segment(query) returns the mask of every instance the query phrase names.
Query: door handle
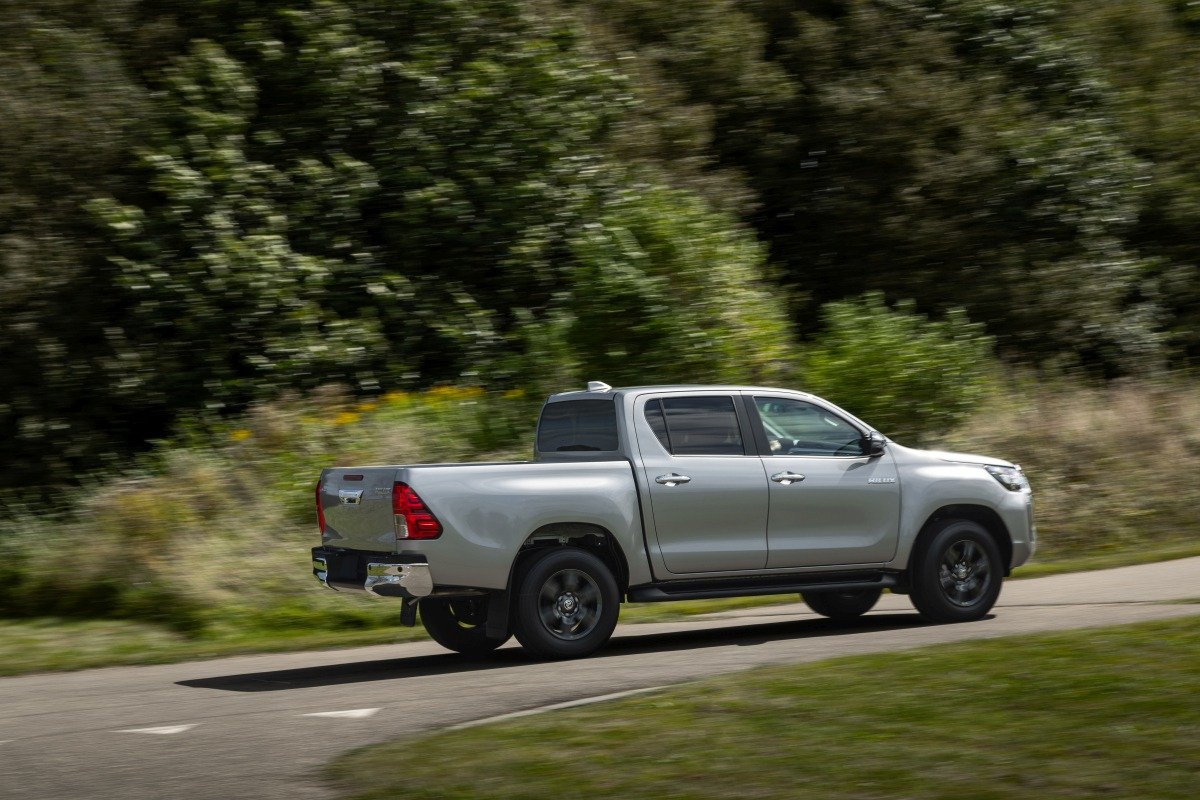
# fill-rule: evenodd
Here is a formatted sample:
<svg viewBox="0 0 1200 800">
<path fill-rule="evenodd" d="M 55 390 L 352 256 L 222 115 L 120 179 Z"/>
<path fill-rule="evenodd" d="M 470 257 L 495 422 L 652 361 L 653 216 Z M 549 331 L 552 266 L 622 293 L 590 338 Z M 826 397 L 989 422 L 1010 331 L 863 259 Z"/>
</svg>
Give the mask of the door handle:
<svg viewBox="0 0 1200 800">
<path fill-rule="evenodd" d="M 655 478 L 655 482 L 662 485 L 671 486 L 688 483 L 692 480 L 689 476 L 672 473 L 667 475 L 661 475 Z"/>
<path fill-rule="evenodd" d="M 770 480 L 784 485 L 788 485 L 805 480 L 806 475 L 785 471 L 770 476 Z"/>
</svg>

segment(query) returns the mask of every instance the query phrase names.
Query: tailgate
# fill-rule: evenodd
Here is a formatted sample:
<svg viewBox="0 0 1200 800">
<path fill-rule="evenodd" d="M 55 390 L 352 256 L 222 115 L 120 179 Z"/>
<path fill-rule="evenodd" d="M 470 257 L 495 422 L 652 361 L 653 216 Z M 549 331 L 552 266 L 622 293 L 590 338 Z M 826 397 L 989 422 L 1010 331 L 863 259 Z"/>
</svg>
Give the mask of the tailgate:
<svg viewBox="0 0 1200 800">
<path fill-rule="evenodd" d="M 392 489 L 398 467 L 329 468 L 322 473 L 319 495 L 325 518 L 325 527 L 322 543 L 329 546 L 380 552 L 396 552 L 397 543 L 392 508 Z"/>
</svg>

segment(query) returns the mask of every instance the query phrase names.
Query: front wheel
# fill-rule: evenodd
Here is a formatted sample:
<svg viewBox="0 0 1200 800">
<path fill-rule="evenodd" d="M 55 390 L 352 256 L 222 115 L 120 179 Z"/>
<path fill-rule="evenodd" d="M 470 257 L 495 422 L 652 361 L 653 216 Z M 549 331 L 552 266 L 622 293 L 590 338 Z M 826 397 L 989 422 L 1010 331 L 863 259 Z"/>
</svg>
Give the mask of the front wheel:
<svg viewBox="0 0 1200 800">
<path fill-rule="evenodd" d="M 488 598 L 426 598 L 420 601 L 420 614 L 423 625 L 432 639 L 447 649 L 470 656 L 478 656 L 486 654 L 501 646 L 509 637 L 491 638 L 486 635 L 486 622 L 488 610 Z"/>
<path fill-rule="evenodd" d="M 995 540 L 981 525 L 971 520 L 949 519 L 941 522 L 919 546 L 912 563 L 910 597 L 917 610 L 926 618 L 935 622 L 960 622 L 980 619 L 992 608 L 999 596 L 1003 575 L 1002 559 Z"/>
<path fill-rule="evenodd" d="M 835 592 L 810 592 L 801 594 L 804 601 L 814 612 L 837 621 L 850 621 L 866 613 L 877 603 L 882 593 L 881 589 L 866 589 L 857 591 Z"/>
<path fill-rule="evenodd" d="M 618 586 L 610 570 L 600 559 L 588 552 L 573 548 L 558 548 L 547 551 L 530 564 L 520 579 L 514 612 L 515 635 L 526 650 L 539 657 L 557 659 L 581 657 L 590 654 L 607 642 L 616 627 L 620 598 Z"/>
</svg>

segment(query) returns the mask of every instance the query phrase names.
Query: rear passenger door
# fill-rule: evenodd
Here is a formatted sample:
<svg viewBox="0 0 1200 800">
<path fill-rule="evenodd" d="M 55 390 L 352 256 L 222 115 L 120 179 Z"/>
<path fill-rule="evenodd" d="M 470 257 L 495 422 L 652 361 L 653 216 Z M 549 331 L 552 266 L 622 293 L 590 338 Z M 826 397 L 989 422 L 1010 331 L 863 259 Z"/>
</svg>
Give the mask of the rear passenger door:
<svg viewBox="0 0 1200 800">
<path fill-rule="evenodd" d="M 767 483 L 762 462 L 755 452 L 747 413 L 734 394 L 672 394 L 639 399 L 635 406 L 639 446 L 652 513 L 656 543 L 665 568 L 672 574 L 761 570 L 767 562 Z"/>
</svg>

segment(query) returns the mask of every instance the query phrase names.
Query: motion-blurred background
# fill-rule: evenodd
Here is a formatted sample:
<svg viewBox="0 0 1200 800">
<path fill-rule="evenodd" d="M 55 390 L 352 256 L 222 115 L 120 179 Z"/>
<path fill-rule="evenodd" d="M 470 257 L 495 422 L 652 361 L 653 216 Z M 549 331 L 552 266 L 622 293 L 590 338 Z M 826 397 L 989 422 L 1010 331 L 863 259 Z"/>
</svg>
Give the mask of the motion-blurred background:
<svg viewBox="0 0 1200 800">
<path fill-rule="evenodd" d="M 592 0 L 46 0 L 0 3 L 0 562 L 4 671 L 301 644 L 395 639 L 395 609 L 324 596 L 309 575 L 307 547 L 315 542 L 311 492 L 319 468 L 332 464 L 525 456 L 541 395 L 598 379 L 617 384 L 728 381 L 793 386 L 828 396 L 902 442 L 989 452 L 1023 463 L 1036 489 L 1043 570 L 1196 553 L 1200 441 L 1200 3 L 1183 0 L 756 0 Z"/>
</svg>

